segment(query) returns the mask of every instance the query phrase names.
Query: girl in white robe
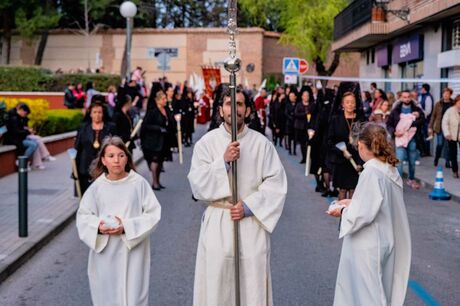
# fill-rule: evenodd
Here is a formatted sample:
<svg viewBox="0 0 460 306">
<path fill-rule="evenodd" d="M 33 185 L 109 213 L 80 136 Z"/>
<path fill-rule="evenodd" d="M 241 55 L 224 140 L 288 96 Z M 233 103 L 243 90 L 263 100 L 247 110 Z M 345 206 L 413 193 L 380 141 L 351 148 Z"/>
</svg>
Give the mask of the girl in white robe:
<svg viewBox="0 0 460 306">
<path fill-rule="evenodd" d="M 403 183 L 395 167 L 398 161 L 395 157 L 393 149 L 387 139 L 387 134 L 384 128 L 378 125 L 370 123 L 364 126 L 358 138 L 358 147 L 361 158 L 366 161 L 355 192 L 351 200 L 344 200 L 339 202 L 343 207 L 327 211 L 330 215 L 342 217 L 339 237 L 343 239 L 343 243 L 336 284 L 334 306 L 359 306 L 363 305 L 382 306 L 400 306 L 404 303 L 408 282 L 411 259 L 411 241 L 407 215 L 403 195 Z"/>
<path fill-rule="evenodd" d="M 93 305 L 129 306 L 148 305 L 148 297 L 150 269 L 150 243 L 149 236 L 159 222 L 161 215 L 161 208 L 148 182 L 133 170 L 132 158 L 120 138 L 112 137 L 104 140 L 93 174 L 97 178 L 84 195 L 77 213 L 77 226 L 79 237 L 90 249 L 88 264 L 88 273 Z M 118 227 L 108 227 L 107 219 L 109 215 L 114 217 Z"/>
</svg>

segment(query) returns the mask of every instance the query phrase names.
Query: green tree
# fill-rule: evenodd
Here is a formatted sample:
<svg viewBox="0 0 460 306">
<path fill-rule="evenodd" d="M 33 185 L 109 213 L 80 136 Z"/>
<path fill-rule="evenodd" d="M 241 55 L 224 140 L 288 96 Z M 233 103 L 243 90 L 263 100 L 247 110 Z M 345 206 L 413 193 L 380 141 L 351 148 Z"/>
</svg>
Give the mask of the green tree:
<svg viewBox="0 0 460 306">
<path fill-rule="evenodd" d="M 289 1 L 281 0 L 241 0 L 238 2 L 240 8 L 239 12 L 239 16 L 246 16 L 241 20 L 239 17 L 239 24 L 243 23 L 243 26 L 246 22 L 248 25 L 261 27 L 267 30 L 274 31 L 283 32 L 283 27 L 281 23 L 281 15 L 285 7 L 285 3 Z"/>
<path fill-rule="evenodd" d="M 59 22 L 60 16 L 50 1 L 48 0 L 43 3 L 40 1 L 26 1 L 28 5 L 24 5 L 17 10 L 15 20 L 16 27 L 22 37 L 26 39 L 31 44 L 34 40 L 37 33 L 41 35 L 34 62 L 35 65 L 41 65 L 42 60 L 48 37 L 49 29 L 57 27 Z"/>
<path fill-rule="evenodd" d="M 333 54 L 333 58 L 328 68 L 324 67 L 327 59 L 333 38 L 333 25 L 334 17 L 348 4 L 348 0 L 269 0 L 241 0 L 242 7 L 253 19 L 256 24 L 265 28 L 270 29 L 265 23 L 269 20 L 273 20 L 279 22 L 278 29 L 282 29 L 281 42 L 294 46 L 298 51 L 300 56 L 312 61 L 315 65 L 318 75 L 329 76 L 334 73 L 340 62 L 340 53 L 336 52 Z"/>
</svg>

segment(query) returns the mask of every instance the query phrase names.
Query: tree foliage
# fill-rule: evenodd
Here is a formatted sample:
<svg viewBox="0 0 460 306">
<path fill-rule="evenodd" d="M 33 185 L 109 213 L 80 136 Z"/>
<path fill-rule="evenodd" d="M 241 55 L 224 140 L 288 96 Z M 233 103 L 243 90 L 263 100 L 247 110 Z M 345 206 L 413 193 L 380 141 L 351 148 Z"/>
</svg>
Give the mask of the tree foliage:
<svg viewBox="0 0 460 306">
<path fill-rule="evenodd" d="M 282 31 L 281 41 L 287 44 L 294 46 L 298 51 L 300 56 L 314 62 L 318 73 L 322 75 L 331 75 L 335 70 L 339 62 L 339 53 L 335 54 L 331 64 L 327 70 L 323 63 L 326 62 L 333 38 L 333 21 L 335 16 L 348 4 L 348 0 L 254 0 L 241 0 L 242 7 L 246 10 L 256 25 L 261 26 L 267 29 L 271 29 L 271 25 L 276 24 L 276 28 Z"/>
<path fill-rule="evenodd" d="M 60 16 L 56 11 L 46 12 L 44 8 L 40 6 L 38 6 L 27 11 L 21 8 L 16 12 L 16 16 L 15 21 L 17 28 L 21 36 L 31 40 L 36 34 L 38 32 L 56 27 L 58 24 Z"/>
<path fill-rule="evenodd" d="M 240 9 L 239 14 L 248 15 L 247 19 L 249 23 L 253 26 L 261 27 L 267 30 L 274 31 L 283 32 L 284 27 L 281 23 L 281 17 L 282 13 L 285 8 L 285 4 L 290 1 L 280 0 L 239 0 Z"/>
</svg>

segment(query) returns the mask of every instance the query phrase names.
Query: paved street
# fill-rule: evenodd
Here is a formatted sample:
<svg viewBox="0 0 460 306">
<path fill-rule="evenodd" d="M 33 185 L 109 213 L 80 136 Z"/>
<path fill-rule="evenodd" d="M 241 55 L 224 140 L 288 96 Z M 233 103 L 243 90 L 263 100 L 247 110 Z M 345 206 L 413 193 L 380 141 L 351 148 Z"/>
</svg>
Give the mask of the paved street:
<svg viewBox="0 0 460 306">
<path fill-rule="evenodd" d="M 272 238 L 272 258 L 273 286 L 275 305 L 283 306 L 292 305 L 332 305 L 335 281 L 340 253 L 341 241 L 337 239 L 338 235 L 337 229 L 338 221 L 325 215 L 328 202 L 315 193 L 312 178 L 305 178 L 297 157 L 288 156 L 286 151 L 280 147 L 279 152 L 288 175 L 289 191 L 284 213 Z M 166 173 L 162 174 L 162 183 L 168 188 L 156 193 L 162 206 L 162 221 L 152 236 L 152 259 L 150 305 L 169 306 L 191 305 L 192 301 L 194 266 L 200 221 L 204 206 L 198 202 L 193 202 L 186 177 L 189 167 L 191 148 L 185 148 L 185 164 L 181 166 L 176 162 L 166 164 Z M 460 240 L 460 204 L 456 202 L 430 202 L 427 195 L 430 190 L 426 189 L 415 192 L 409 190 L 405 193 L 411 228 L 413 248 L 412 267 L 406 305 L 460 305 L 460 254 L 459 250 Z M 77 237 L 74 221 L 66 229 L 22 267 L 0 285 L 0 305 L 90 305 L 89 289 L 86 272 L 88 249 Z M 138 166 L 138 171 L 150 180 L 144 161 Z"/>
</svg>

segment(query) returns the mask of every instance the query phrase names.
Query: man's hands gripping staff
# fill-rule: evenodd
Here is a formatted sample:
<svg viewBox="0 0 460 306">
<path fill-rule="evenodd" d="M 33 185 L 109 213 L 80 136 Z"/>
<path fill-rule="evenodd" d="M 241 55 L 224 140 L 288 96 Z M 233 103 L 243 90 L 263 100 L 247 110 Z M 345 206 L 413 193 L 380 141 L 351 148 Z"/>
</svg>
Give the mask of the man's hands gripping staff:
<svg viewBox="0 0 460 306">
<path fill-rule="evenodd" d="M 224 161 L 229 164 L 234 161 L 238 160 L 240 156 L 240 153 L 239 142 L 235 141 L 236 142 L 231 142 L 228 146 L 224 154 Z"/>
<path fill-rule="evenodd" d="M 227 170 L 229 170 L 231 166 L 231 162 L 238 160 L 240 157 L 240 153 L 239 142 L 235 141 L 230 143 L 227 148 L 224 154 L 224 162 L 225 160 Z M 243 219 L 244 217 L 253 215 L 249 208 L 241 201 L 240 201 L 230 209 L 231 217 L 233 221 L 237 221 Z"/>
</svg>

